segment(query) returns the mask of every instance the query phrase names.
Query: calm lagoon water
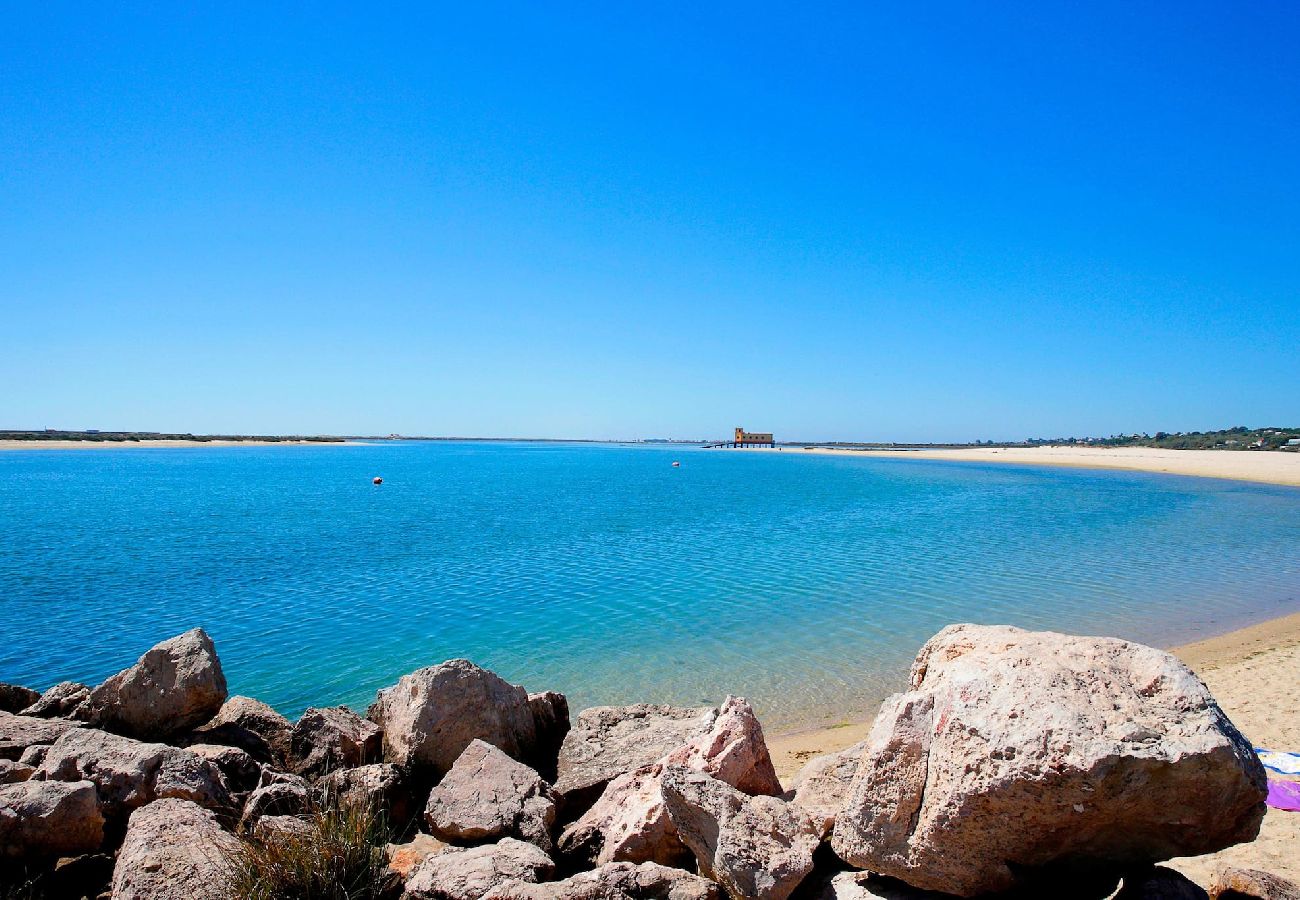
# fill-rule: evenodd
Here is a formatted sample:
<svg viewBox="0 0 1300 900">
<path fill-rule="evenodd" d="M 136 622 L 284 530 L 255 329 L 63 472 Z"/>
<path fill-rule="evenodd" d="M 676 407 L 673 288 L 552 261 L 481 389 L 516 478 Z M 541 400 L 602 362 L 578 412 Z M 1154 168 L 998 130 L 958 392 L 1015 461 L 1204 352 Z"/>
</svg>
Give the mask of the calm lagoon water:
<svg viewBox="0 0 1300 900">
<path fill-rule="evenodd" d="M 1100 471 L 611 445 L 411 442 L 365 446 L 38 451 L 0 452 L 0 680 L 42 688 L 66 678 L 94 683 L 129 663 L 158 640 L 199 624 L 215 637 L 232 692 L 258 696 L 292 717 L 310 705 L 364 705 L 406 671 L 453 657 L 466 656 L 533 690 L 562 689 L 576 709 L 601 702 L 715 703 L 729 692 L 748 696 L 772 730 L 868 716 L 886 693 L 900 688 L 914 652 L 928 636 L 949 622 L 972 621 L 1115 635 L 1166 645 L 1300 609 L 1300 490 L 1200 479 Z"/>
</svg>

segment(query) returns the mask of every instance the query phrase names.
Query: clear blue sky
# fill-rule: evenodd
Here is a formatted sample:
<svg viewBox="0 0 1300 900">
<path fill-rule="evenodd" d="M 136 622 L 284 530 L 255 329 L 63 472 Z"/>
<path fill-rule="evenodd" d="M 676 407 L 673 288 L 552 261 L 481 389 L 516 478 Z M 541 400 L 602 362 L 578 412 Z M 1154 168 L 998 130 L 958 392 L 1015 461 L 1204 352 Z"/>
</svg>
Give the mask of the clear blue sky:
<svg viewBox="0 0 1300 900">
<path fill-rule="evenodd" d="M 947 440 L 1300 423 L 1300 12 L 1294 3 L 898 4 L 894 6 L 745 3 L 422 5 L 364 11 L 260 4 L 192 11 L 175 4 L 24 4 L 7 9 L 0 45 L 0 427 L 618 437 L 721 435 L 736 423 L 798 439 Z"/>
</svg>

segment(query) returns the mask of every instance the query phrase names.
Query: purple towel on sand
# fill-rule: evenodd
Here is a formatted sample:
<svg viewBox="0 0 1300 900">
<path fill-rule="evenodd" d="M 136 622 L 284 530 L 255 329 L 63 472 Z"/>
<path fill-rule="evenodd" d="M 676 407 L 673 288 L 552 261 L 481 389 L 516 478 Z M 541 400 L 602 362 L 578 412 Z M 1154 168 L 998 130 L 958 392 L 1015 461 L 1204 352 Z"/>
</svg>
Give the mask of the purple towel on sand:
<svg viewBox="0 0 1300 900">
<path fill-rule="evenodd" d="M 1294 782 L 1269 779 L 1268 788 L 1267 804 L 1273 808 L 1290 811 L 1300 811 L 1300 782 Z"/>
</svg>

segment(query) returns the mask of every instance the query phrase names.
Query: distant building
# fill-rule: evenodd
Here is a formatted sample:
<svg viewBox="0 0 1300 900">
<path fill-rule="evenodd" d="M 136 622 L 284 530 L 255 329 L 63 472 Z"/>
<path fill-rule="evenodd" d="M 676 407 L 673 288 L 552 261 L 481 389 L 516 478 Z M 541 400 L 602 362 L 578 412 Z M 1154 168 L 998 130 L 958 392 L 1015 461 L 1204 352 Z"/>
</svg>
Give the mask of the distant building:
<svg viewBox="0 0 1300 900">
<path fill-rule="evenodd" d="M 734 431 L 734 447 L 774 447 L 773 433 L 753 433 L 747 432 L 741 427 L 736 427 Z"/>
</svg>

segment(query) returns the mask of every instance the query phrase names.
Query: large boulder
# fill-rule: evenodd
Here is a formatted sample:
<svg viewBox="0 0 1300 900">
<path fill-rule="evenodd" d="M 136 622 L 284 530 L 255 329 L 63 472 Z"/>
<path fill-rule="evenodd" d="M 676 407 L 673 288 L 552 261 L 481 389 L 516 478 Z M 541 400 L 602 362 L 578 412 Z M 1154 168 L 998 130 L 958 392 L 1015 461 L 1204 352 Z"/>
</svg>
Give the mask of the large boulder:
<svg viewBox="0 0 1300 900">
<path fill-rule="evenodd" d="M 234 793 L 246 794 L 258 786 L 262 777 L 262 766 L 251 757 L 248 753 L 237 747 L 214 744 L 190 744 L 185 749 L 213 763 L 221 772 L 229 789 Z"/>
<path fill-rule="evenodd" d="M 0 712 L 17 713 L 37 702 L 41 696 L 39 692 L 22 686 L 5 683 L 0 683 Z"/>
<path fill-rule="evenodd" d="M 21 715 L 43 718 L 72 716 L 89 698 L 91 690 L 86 684 L 68 681 L 56 684 L 45 691 L 29 706 L 18 711 Z"/>
<path fill-rule="evenodd" d="M 125 839 L 114 868 L 111 900 L 228 900 L 232 895 L 232 863 L 239 850 L 239 841 L 232 835 L 223 831 L 211 813 L 191 802 L 175 799 L 164 799 L 135 810 L 130 817 Z"/>
<path fill-rule="evenodd" d="M 382 735 L 381 729 L 373 723 L 363 719 L 345 706 L 329 708 L 309 708 L 294 726 L 291 736 L 292 769 L 297 773 L 313 779 L 337 770 L 363 765 L 380 760 Z"/>
<path fill-rule="evenodd" d="M 704 773 L 671 767 L 664 772 L 662 787 L 668 813 L 680 839 L 694 854 L 701 874 L 720 883 L 733 900 L 785 900 L 813 869 L 813 854 L 822 839 L 818 826 L 798 807 L 773 796 L 750 796 Z"/>
<path fill-rule="evenodd" d="M 0 786 L 0 858 L 55 858 L 93 852 L 99 848 L 104 836 L 104 819 L 99 810 L 95 786 L 87 782 L 28 781 Z"/>
<path fill-rule="evenodd" d="M 820 755 L 808 761 L 792 780 L 787 796 L 795 802 L 814 820 L 823 838 L 831 833 L 836 815 L 847 799 L 849 795 L 859 758 L 866 746 L 864 741 L 838 752 Z"/>
<path fill-rule="evenodd" d="M 0 712 L 0 759 L 15 760 L 23 759 L 25 752 L 31 747 L 51 745 L 67 731 L 81 727 L 81 723 L 63 719 L 51 719 Z"/>
<path fill-rule="evenodd" d="M 213 642 L 202 629 L 194 629 L 156 645 L 145 653 L 136 664 L 111 677 L 94 689 L 75 713 L 76 717 L 106 730 L 143 740 L 161 740 L 191 729 L 211 719 L 227 697 L 227 685 Z"/>
<path fill-rule="evenodd" d="M 146 743 L 91 728 L 68 730 L 49 747 L 41 766 L 33 777 L 53 781 L 90 781 L 95 785 L 101 810 L 108 820 L 121 820 L 134 809 L 164 798 L 175 798 L 193 801 L 210 809 L 225 810 L 229 803 L 229 793 L 219 769 L 212 763 L 189 751 L 155 743 Z"/>
<path fill-rule="evenodd" d="M 776 795 L 782 793 L 760 727 L 749 706 L 742 698 L 728 697 L 719 710 L 710 710 L 699 720 L 708 726 L 670 750 L 652 764 L 612 779 L 594 805 L 563 831 L 558 846 L 563 855 L 598 865 L 619 861 L 636 863 L 650 861 L 673 867 L 689 861 L 691 853 L 679 840 L 664 805 L 661 783 L 664 767 L 678 767 L 706 773 L 748 794 Z"/>
<path fill-rule="evenodd" d="M 403 900 L 478 900 L 496 886 L 509 881 L 539 882 L 553 876 L 555 867 L 551 859 L 535 845 L 506 837 L 501 842 L 467 849 L 450 848 L 428 857 L 414 868 L 406 882 Z"/>
<path fill-rule="evenodd" d="M 322 778 L 316 785 L 317 797 L 323 804 L 334 798 L 345 805 L 366 807 L 383 814 L 390 825 L 399 833 L 404 831 L 416 812 L 407 779 L 399 768 L 389 763 L 376 763 L 336 771 Z"/>
<path fill-rule="evenodd" d="M 527 691 L 466 660 L 455 659 L 405 675 L 394 686 L 381 690 L 367 715 L 383 727 L 383 749 L 385 761 L 435 777 L 445 774 L 474 739 L 486 741 L 518 760 L 535 756 L 537 736 L 536 723 Z"/>
<path fill-rule="evenodd" d="M 943 630 L 924 646 L 913 665 L 910 692 L 887 699 L 868 738 L 848 800 L 836 820 L 831 846 L 848 863 L 920 886 L 970 897 L 1061 873 L 1100 876 L 1178 856 L 1199 855 L 1255 838 L 1264 812 L 1265 775 L 1251 747 L 1221 711 L 1201 681 L 1177 659 L 1161 651 L 1120 640 L 1028 632 L 1005 626 L 957 625 Z"/>
<path fill-rule="evenodd" d="M 1300 900 L 1300 886 L 1286 879 L 1263 871 L 1220 865 L 1215 871 L 1211 881 L 1209 893 L 1212 900 L 1275 900 Z"/>
<path fill-rule="evenodd" d="M 441 782 L 430 792 L 425 811 L 425 821 L 431 834 L 446 840 L 472 842 L 511 836 L 530 842 L 548 852 L 552 849 L 552 830 L 556 817 L 556 796 L 550 787 L 535 771 L 511 758 L 494 746 L 476 739 L 467 747 Z"/>
<path fill-rule="evenodd" d="M 241 748 L 260 763 L 277 766 L 285 766 L 290 758 L 293 726 L 286 718 L 261 701 L 242 696 L 232 696 L 225 701 L 211 720 L 195 729 L 190 738 L 194 743 L 220 744 Z"/>
<path fill-rule="evenodd" d="M 721 892 L 717 884 L 695 874 L 649 862 L 637 865 L 623 862 L 608 864 L 557 882 L 533 883 L 514 880 L 502 883 L 483 896 L 482 900 L 719 900 Z"/>
</svg>

